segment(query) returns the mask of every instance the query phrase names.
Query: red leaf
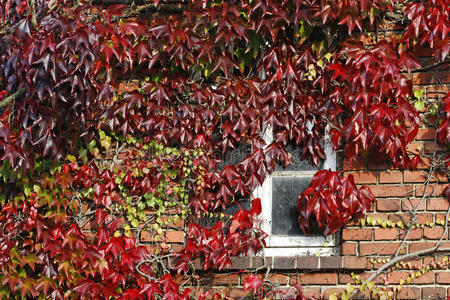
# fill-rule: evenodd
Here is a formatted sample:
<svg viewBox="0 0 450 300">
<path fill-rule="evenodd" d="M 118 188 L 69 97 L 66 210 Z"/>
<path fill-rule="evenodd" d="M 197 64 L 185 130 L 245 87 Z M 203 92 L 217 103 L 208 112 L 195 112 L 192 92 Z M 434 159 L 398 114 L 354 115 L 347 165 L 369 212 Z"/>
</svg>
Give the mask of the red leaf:
<svg viewBox="0 0 450 300">
<path fill-rule="evenodd" d="M 244 290 L 247 290 L 251 288 L 253 290 L 253 294 L 256 294 L 258 290 L 262 285 L 262 280 L 256 275 L 250 275 L 246 280 L 244 283 Z"/>
<path fill-rule="evenodd" d="M 257 198 L 252 201 L 252 206 L 250 212 L 250 214 L 254 217 L 260 214 L 262 209 L 261 205 L 261 201 L 260 198 Z"/>
</svg>

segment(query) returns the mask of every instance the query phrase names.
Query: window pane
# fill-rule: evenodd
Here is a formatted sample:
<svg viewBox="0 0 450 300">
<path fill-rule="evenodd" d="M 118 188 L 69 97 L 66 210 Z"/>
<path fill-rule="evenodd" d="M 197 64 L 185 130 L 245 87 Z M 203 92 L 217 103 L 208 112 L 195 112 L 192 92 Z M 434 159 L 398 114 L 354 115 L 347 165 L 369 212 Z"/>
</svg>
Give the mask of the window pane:
<svg viewBox="0 0 450 300">
<path fill-rule="evenodd" d="M 298 220 L 299 213 L 297 207 L 297 201 L 298 197 L 309 185 L 312 179 L 312 176 L 308 177 L 273 177 L 272 200 L 272 235 L 284 235 L 293 236 L 304 235 L 299 227 Z M 311 234 L 320 234 L 320 230 L 315 225 L 313 221 L 311 223 Z"/>
<path fill-rule="evenodd" d="M 219 221 L 221 221 L 225 223 L 228 223 L 228 227 L 230 224 L 232 219 L 228 216 L 232 216 L 241 209 L 250 210 L 251 208 L 251 203 L 250 199 L 241 199 L 243 200 L 238 200 L 238 203 L 233 203 L 228 206 L 225 210 L 221 210 L 214 212 L 213 216 L 207 215 L 203 217 L 198 221 L 201 226 L 206 227 L 212 227 Z M 224 215 L 223 219 L 220 217 L 221 211 Z"/>
<path fill-rule="evenodd" d="M 323 169 L 323 164 L 324 164 L 323 160 L 321 160 L 317 168 L 316 166 L 310 164 L 307 160 L 301 160 L 302 155 L 302 150 L 298 147 L 293 147 L 295 146 L 288 144 L 286 148 L 292 155 L 293 159 L 293 163 L 284 168 L 284 166 L 279 164 L 276 165 L 276 171 L 312 171 L 316 170 Z"/>
<path fill-rule="evenodd" d="M 221 160 L 217 166 L 218 170 L 223 170 L 224 167 L 231 164 L 236 165 L 243 161 L 247 156 L 251 154 L 252 149 L 250 144 L 240 144 L 237 148 L 226 152 L 223 156 L 219 150 L 216 154 L 215 152 L 216 158 L 222 159 Z"/>
</svg>

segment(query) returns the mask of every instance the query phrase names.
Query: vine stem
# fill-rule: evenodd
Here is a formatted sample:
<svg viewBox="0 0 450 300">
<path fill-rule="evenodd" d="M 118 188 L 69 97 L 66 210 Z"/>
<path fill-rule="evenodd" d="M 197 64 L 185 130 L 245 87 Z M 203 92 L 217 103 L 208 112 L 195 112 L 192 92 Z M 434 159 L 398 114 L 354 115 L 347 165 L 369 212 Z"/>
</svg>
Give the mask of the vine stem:
<svg viewBox="0 0 450 300">
<path fill-rule="evenodd" d="M 394 258 L 382 266 L 374 273 L 369 276 L 361 285 L 363 285 L 373 280 L 374 279 L 383 272 L 390 267 L 401 261 L 406 260 L 424 255 L 425 255 L 437 252 L 450 252 L 450 248 L 439 248 L 440 244 L 441 243 L 437 243 L 434 247 L 425 249 L 423 250 L 408 254 L 402 255 L 403 256 L 398 256 Z M 360 289 L 356 289 L 352 292 L 351 297 L 352 297 L 358 294 Z"/>
<path fill-rule="evenodd" d="M 6 97 L 1 101 L 0 102 L 0 108 L 6 107 L 7 106 L 12 103 L 15 99 L 23 95 L 26 91 L 26 89 L 25 88 L 21 88 L 18 90 L 13 94 Z"/>
</svg>

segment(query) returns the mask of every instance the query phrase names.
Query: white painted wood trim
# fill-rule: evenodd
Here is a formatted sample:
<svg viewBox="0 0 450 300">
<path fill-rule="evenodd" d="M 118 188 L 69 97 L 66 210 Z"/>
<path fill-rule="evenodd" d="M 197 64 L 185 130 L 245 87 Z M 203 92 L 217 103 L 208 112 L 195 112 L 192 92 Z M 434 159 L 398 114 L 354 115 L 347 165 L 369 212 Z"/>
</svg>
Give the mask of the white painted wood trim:
<svg viewBox="0 0 450 300">
<path fill-rule="evenodd" d="M 262 206 L 261 221 L 261 229 L 268 235 L 267 242 L 267 248 L 263 249 L 266 256 L 294 256 L 298 255 L 307 256 L 315 255 L 328 256 L 335 255 L 337 250 L 336 247 L 336 235 L 326 236 L 315 235 L 295 236 L 283 236 L 279 235 L 273 236 L 271 231 L 272 217 L 272 191 L 273 177 L 312 177 L 318 171 L 275 171 L 270 175 L 267 176 L 262 186 L 256 188 L 253 193 L 253 197 L 261 199 Z M 333 151 L 327 127 L 325 139 L 325 150 L 326 157 L 324 163 L 324 169 L 328 169 L 334 171 L 336 170 L 336 153 Z M 267 145 L 273 141 L 273 131 L 268 125 L 264 131 L 263 138 Z"/>
<path fill-rule="evenodd" d="M 300 256 L 331 256 L 336 255 L 336 248 L 330 247 L 301 247 L 303 248 L 295 247 L 273 247 L 269 248 L 264 248 L 264 254 L 266 257 L 287 256 L 291 257 Z"/>
</svg>

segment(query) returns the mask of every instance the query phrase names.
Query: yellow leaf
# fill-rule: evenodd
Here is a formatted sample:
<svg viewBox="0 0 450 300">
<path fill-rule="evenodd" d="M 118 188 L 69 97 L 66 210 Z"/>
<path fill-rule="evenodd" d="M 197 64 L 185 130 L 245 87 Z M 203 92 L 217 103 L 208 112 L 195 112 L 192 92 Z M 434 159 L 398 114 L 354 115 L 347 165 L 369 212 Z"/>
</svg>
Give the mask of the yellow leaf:
<svg viewBox="0 0 450 300">
<path fill-rule="evenodd" d="M 107 151 L 110 148 L 111 144 L 111 138 L 109 136 L 105 137 L 105 138 L 101 140 L 101 144 Z"/>
</svg>

